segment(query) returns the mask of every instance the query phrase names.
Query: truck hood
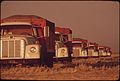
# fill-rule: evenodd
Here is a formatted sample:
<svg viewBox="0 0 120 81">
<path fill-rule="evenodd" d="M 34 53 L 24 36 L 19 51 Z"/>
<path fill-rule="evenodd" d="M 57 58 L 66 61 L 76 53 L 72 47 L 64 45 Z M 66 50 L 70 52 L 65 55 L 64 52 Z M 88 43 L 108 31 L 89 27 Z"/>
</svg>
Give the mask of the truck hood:
<svg viewBox="0 0 120 81">
<path fill-rule="evenodd" d="M 7 40 L 5 41 L 10 40 L 23 40 L 27 43 L 25 44 L 35 44 L 36 42 L 36 38 L 32 36 L 19 35 L 9 35 L 5 36 L 0 36 L 1 40 Z"/>
<path fill-rule="evenodd" d="M 59 48 L 64 46 L 64 44 L 60 41 L 55 41 L 55 45 Z"/>
</svg>

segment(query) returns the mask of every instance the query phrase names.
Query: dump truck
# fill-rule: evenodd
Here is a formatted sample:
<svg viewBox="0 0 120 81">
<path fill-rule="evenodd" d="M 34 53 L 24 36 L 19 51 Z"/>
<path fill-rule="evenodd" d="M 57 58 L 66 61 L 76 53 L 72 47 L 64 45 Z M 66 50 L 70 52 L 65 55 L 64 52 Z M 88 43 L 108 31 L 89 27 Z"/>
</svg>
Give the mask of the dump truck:
<svg viewBox="0 0 120 81">
<path fill-rule="evenodd" d="M 53 22 L 49 21 L 48 20 L 38 16 L 32 15 L 15 15 L 5 18 L 3 18 L 0 23 L 1 23 L 1 27 L 0 46 L 0 57 L 1 63 L 8 62 L 13 63 L 11 62 L 20 63 L 22 62 L 27 63 L 31 62 L 40 63 L 44 65 L 51 66 L 53 65 L 53 56 L 55 53 L 55 24 Z"/>
<path fill-rule="evenodd" d="M 87 46 L 88 40 L 87 40 L 80 38 L 73 38 L 72 42 L 73 46 L 73 52 L 72 56 L 73 58 L 76 57 L 74 58 L 83 57 L 87 57 Z"/>
<path fill-rule="evenodd" d="M 111 56 L 112 52 L 111 48 L 107 46 L 105 46 L 105 51 L 107 55 L 107 56 Z"/>
<path fill-rule="evenodd" d="M 111 56 L 112 52 L 110 47 L 99 45 L 98 48 L 99 52 L 99 56 Z"/>
<path fill-rule="evenodd" d="M 72 60 L 71 56 L 72 52 L 72 30 L 70 28 L 60 27 L 55 27 L 55 50 L 56 50 L 54 58 L 58 60 L 59 62 L 59 60 L 64 61 L 62 60 L 67 61 L 71 62 Z"/>
<path fill-rule="evenodd" d="M 98 57 L 98 44 L 94 42 L 89 42 L 87 48 L 88 53 L 88 57 Z"/>
<path fill-rule="evenodd" d="M 98 46 L 99 56 L 107 56 L 107 55 L 105 51 L 105 46 L 98 45 L 100 46 Z"/>
</svg>

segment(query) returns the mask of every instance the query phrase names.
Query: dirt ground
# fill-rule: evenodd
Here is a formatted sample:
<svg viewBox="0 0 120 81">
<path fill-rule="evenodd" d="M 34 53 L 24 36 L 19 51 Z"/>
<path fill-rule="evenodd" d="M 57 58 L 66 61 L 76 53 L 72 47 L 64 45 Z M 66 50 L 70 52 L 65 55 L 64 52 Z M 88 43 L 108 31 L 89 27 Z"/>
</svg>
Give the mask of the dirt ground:
<svg viewBox="0 0 120 81">
<path fill-rule="evenodd" d="M 7 68 L 1 68 L 1 79 L 6 80 L 6 79 L 9 80 L 118 80 L 119 78 L 119 54 L 114 54 L 110 57 L 106 57 L 94 58 L 84 58 L 76 59 L 78 60 L 73 59 L 73 63 L 71 64 L 54 64 L 54 67 L 52 68 L 48 68 L 39 66 L 35 66 L 29 67 L 31 66 L 19 66 Z"/>
</svg>

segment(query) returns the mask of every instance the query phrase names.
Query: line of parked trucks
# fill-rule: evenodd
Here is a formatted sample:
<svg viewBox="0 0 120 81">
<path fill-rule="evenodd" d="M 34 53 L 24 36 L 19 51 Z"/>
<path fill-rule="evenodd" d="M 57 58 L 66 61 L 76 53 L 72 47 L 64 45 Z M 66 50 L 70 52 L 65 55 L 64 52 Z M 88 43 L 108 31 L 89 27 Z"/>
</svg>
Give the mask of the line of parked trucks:
<svg viewBox="0 0 120 81">
<path fill-rule="evenodd" d="M 22 63 L 38 63 L 52 67 L 53 65 L 53 61 L 65 61 L 72 62 L 73 57 L 74 58 L 83 57 L 90 57 L 107 56 L 111 56 L 111 47 L 101 46 L 96 43 L 88 42 L 89 41 L 84 39 L 78 38 L 72 38 L 72 31 L 70 28 L 60 27 L 56 27 L 54 23 L 45 19 L 44 18 L 33 15 L 14 15 L 3 19 L 1 19 L 0 24 L 1 22 L 0 32 L 1 30 L 0 41 L 0 62 L 3 63 Z"/>
</svg>

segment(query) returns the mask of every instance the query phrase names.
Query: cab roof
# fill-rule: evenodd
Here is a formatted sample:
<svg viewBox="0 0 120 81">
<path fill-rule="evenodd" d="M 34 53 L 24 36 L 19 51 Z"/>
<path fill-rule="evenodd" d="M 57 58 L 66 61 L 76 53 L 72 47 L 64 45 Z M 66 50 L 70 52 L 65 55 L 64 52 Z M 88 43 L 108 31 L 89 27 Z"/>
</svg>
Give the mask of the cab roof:
<svg viewBox="0 0 120 81">
<path fill-rule="evenodd" d="M 60 32 L 62 34 L 72 34 L 72 30 L 69 28 L 59 27 L 55 27 L 55 31 L 58 32 Z"/>
<path fill-rule="evenodd" d="M 1 20 L 1 24 L 3 24 L 7 23 L 8 25 L 8 22 L 11 26 L 12 22 L 14 25 L 14 23 L 19 24 L 17 23 L 21 24 L 20 23 L 22 24 L 25 23 L 29 23 L 36 26 L 37 27 L 45 27 L 46 23 L 51 21 L 48 21 L 48 20 L 38 16 L 34 15 L 14 15 L 12 16 L 11 16 L 4 18 Z M 10 22 L 11 22 L 11 23 L 10 24 Z"/>
<path fill-rule="evenodd" d="M 73 41 L 71 42 L 75 43 L 79 42 L 77 43 L 84 43 L 82 42 L 86 43 L 89 41 L 81 38 L 73 38 Z"/>
</svg>

